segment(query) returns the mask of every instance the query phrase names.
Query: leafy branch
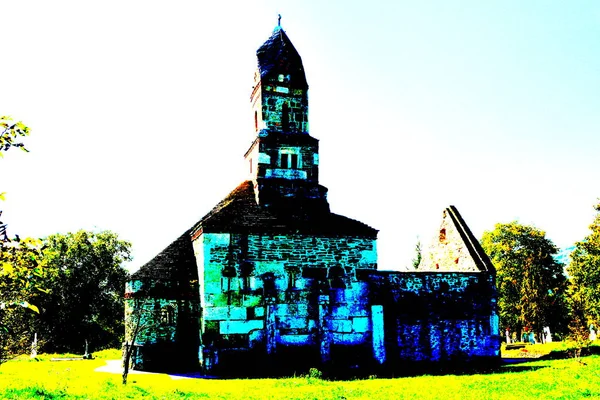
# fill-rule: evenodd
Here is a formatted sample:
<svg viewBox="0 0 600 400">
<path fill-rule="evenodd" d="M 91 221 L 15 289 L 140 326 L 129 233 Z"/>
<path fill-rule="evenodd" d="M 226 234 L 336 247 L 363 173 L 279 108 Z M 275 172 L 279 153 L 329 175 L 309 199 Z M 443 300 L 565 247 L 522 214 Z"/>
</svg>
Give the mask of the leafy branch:
<svg viewBox="0 0 600 400">
<path fill-rule="evenodd" d="M 29 127 L 28 127 L 20 121 L 15 123 L 12 118 L 8 116 L 0 116 L 0 157 L 3 157 L 2 153 L 8 151 L 11 147 L 21 148 L 23 151 L 28 152 L 21 140 L 21 138 L 29 135 L 30 131 Z"/>
</svg>

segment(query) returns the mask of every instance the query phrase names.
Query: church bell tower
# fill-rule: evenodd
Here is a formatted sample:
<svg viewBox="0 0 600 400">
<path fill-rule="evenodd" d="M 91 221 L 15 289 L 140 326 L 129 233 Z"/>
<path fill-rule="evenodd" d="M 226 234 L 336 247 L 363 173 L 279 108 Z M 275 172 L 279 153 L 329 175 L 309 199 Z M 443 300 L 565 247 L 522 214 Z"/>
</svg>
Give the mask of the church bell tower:
<svg viewBox="0 0 600 400">
<path fill-rule="evenodd" d="M 288 212 L 328 212 L 329 208 L 326 198 L 327 189 L 318 184 L 318 169 L 319 163 L 318 140 L 309 134 L 308 111 L 308 86 L 301 57 L 279 24 L 268 39 L 257 51 L 257 69 L 254 76 L 254 83 L 251 99 L 256 137 L 245 156 L 248 168 L 249 180 L 253 181 L 257 204 L 261 206 L 284 209 Z"/>
</svg>

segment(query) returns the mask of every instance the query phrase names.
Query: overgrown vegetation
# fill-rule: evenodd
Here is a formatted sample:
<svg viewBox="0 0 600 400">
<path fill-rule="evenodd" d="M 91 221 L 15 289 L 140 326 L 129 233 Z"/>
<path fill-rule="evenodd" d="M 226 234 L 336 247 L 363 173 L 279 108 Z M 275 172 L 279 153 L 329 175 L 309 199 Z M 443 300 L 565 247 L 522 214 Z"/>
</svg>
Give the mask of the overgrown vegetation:
<svg viewBox="0 0 600 400">
<path fill-rule="evenodd" d="M 85 399 L 119 399 L 132 398 L 165 399 L 200 398 L 221 399 L 359 399 L 399 398 L 487 399 L 575 399 L 597 395 L 600 391 L 600 356 L 595 355 L 584 357 L 584 363 L 580 363 L 571 358 L 562 358 L 567 344 L 554 343 L 547 345 L 535 345 L 541 350 L 548 350 L 548 346 L 558 352 L 559 359 L 538 360 L 521 364 L 507 365 L 494 372 L 460 375 L 421 376 L 387 379 L 375 378 L 347 381 L 330 381 L 322 379 L 316 370 L 306 376 L 282 379 L 236 379 L 228 380 L 206 379 L 181 379 L 160 374 L 138 374 L 130 376 L 130 384 L 125 386 L 120 383 L 121 375 L 92 371 L 106 363 L 104 359 L 56 362 L 46 361 L 31 361 L 27 358 L 8 362 L 0 368 L 0 397 L 25 399 L 54 398 Z M 101 352 L 96 356 L 120 356 L 119 351 Z"/>
</svg>

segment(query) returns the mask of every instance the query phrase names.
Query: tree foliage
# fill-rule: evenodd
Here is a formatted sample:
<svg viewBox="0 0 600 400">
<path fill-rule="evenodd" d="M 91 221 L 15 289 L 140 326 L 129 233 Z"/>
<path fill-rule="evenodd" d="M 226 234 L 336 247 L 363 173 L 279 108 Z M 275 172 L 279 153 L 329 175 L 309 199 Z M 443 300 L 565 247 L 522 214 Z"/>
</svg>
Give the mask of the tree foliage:
<svg viewBox="0 0 600 400">
<path fill-rule="evenodd" d="M 22 137 L 29 135 L 29 128 L 21 122 L 14 122 L 12 118 L 8 116 L 0 116 L 0 157 L 2 156 L 2 152 L 6 151 L 13 147 L 20 148 L 24 151 L 29 151 L 24 146 L 24 145 L 21 141 Z"/>
<path fill-rule="evenodd" d="M 25 151 L 28 151 L 20 140 L 25 136 L 29 135 L 29 128 L 21 122 L 14 122 L 9 116 L 0 116 L 0 157 L 3 157 L 3 152 L 15 147 L 20 148 Z M 4 242 L 9 241 L 6 229 L 6 225 L 0 221 L 0 241 Z M 5 196 L 5 192 L 0 192 L 0 200 L 4 200 Z M 2 215 L 2 211 L 0 211 L 0 216 Z"/>
<path fill-rule="evenodd" d="M 39 297 L 45 292 L 44 285 L 49 271 L 45 266 L 45 262 L 42 256 L 42 241 L 28 238 L 23 240 L 17 238 L 11 241 L 0 241 L 0 362 L 13 354 L 17 354 L 24 351 L 28 347 L 32 334 L 31 329 L 34 323 L 35 317 L 39 311 Z"/>
<path fill-rule="evenodd" d="M 571 280 L 571 296 L 574 309 L 580 310 L 581 314 L 579 325 L 594 324 L 597 328 L 600 323 L 600 202 L 594 206 L 596 213 L 594 220 L 590 226 L 590 233 L 581 241 L 576 243 L 574 251 L 571 254 L 571 261 L 567 270 Z"/>
<path fill-rule="evenodd" d="M 414 269 L 418 269 L 418 268 L 421 263 L 422 259 L 422 248 L 420 239 L 418 239 L 414 249 L 415 253 L 415 255 L 413 259 L 412 260 L 412 266 Z"/>
<path fill-rule="evenodd" d="M 124 287 L 128 274 L 122 264 L 130 259 L 130 243 L 119 239 L 115 233 L 108 231 L 96 233 L 83 231 L 73 233 L 52 235 L 45 239 L 46 247 L 44 254 L 48 267 L 56 271 L 56 276 L 47 282 L 48 293 L 44 295 L 41 303 L 40 334 L 46 341 L 45 351 L 82 351 L 86 339 L 94 349 L 120 345 L 123 332 L 123 297 Z"/>
<path fill-rule="evenodd" d="M 7 233 L 7 225 L 0 220 L 0 363 L 10 355 L 21 350 L 27 336 L 23 332 L 28 325 L 23 322 L 32 316 L 24 313 L 25 308 L 39 313 L 37 306 L 31 303 L 31 298 L 35 293 L 35 289 L 39 289 L 38 281 L 44 278 L 44 269 L 39 262 L 41 249 L 39 241 L 33 239 L 19 240 L 18 236 L 11 242 Z M 4 152 L 15 147 L 27 151 L 20 139 L 25 136 L 29 135 L 29 128 L 21 122 L 14 122 L 9 116 L 0 116 L 0 158 Z M 5 192 L 0 192 L 0 200 L 4 200 Z"/>
<path fill-rule="evenodd" d="M 484 232 L 481 245 L 493 261 L 497 271 L 498 304 L 501 325 L 519 334 L 524 329 L 540 334 L 545 326 L 549 326 L 553 332 L 566 332 L 566 277 L 563 271 L 563 266 L 552 257 L 559 251 L 549 238 L 545 238 L 545 233 L 533 227 L 512 222 L 504 224 L 497 224 L 494 230 Z"/>
<path fill-rule="evenodd" d="M 120 345 L 123 334 L 123 293 L 128 275 L 122 264 L 130 259 L 130 243 L 120 240 L 114 232 L 106 231 L 97 233 L 84 231 L 73 233 L 52 235 L 42 240 L 26 239 L 0 243 L 0 323 L 0 342 L 4 351 L 4 360 L 8 355 L 26 352 L 35 332 L 40 339 L 41 350 L 46 352 L 67 351 L 78 353 L 83 351 L 86 339 L 94 349 Z M 32 313 L 26 307 L 36 312 Z"/>
</svg>

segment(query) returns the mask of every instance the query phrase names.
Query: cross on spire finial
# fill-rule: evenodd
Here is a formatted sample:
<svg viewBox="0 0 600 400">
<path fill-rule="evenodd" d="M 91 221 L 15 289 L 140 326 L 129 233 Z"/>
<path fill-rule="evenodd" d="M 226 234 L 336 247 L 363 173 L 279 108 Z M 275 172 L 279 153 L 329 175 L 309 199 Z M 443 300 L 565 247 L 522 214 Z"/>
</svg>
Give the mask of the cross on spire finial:
<svg viewBox="0 0 600 400">
<path fill-rule="evenodd" d="M 278 14 L 278 25 L 280 28 L 281 24 L 281 14 Z"/>
</svg>

